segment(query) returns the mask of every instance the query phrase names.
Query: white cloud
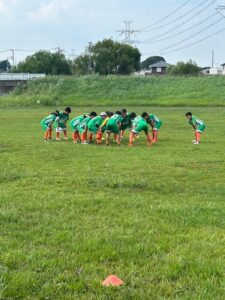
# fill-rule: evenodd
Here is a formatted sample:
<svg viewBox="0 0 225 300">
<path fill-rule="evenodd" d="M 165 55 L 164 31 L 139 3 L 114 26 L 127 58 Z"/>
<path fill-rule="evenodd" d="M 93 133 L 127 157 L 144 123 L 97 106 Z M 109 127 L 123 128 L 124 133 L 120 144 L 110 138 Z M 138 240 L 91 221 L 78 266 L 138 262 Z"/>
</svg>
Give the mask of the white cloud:
<svg viewBox="0 0 225 300">
<path fill-rule="evenodd" d="M 44 22 L 60 20 L 69 18 L 74 19 L 77 21 L 87 19 L 94 19 L 108 15 L 112 13 L 111 9 L 117 2 L 117 0 L 112 0 L 111 5 L 102 0 L 98 0 L 91 3 L 87 0 L 43 0 L 39 6 L 36 10 L 29 11 L 27 14 L 27 20 L 34 22 L 40 22 L 40 21 Z"/>
<path fill-rule="evenodd" d="M 5 14 L 9 14 L 10 10 L 9 11 L 9 6 L 7 5 L 7 1 L 3 0 L 0 0 L 0 14 L 5 15 Z"/>
</svg>

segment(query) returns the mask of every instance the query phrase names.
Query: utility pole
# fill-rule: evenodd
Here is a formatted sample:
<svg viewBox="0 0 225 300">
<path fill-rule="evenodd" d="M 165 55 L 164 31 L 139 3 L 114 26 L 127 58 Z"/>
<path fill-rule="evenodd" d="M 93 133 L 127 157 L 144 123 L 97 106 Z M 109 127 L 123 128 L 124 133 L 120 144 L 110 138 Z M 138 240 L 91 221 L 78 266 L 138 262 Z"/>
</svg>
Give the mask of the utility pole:
<svg viewBox="0 0 225 300">
<path fill-rule="evenodd" d="M 131 25 L 132 21 L 123 21 L 124 25 L 125 23 L 125 28 L 121 30 L 117 30 L 117 32 L 120 32 L 120 36 L 123 35 L 124 35 L 124 39 L 123 42 L 127 44 L 131 44 L 130 45 L 134 43 L 134 41 L 132 41 L 131 36 L 134 34 L 139 32 L 139 30 L 133 30 L 131 29 Z"/>
<path fill-rule="evenodd" d="M 214 66 L 214 50 L 212 50 L 212 69 Z"/>
<path fill-rule="evenodd" d="M 92 49 L 93 43 L 91 42 L 87 43 L 89 44 L 88 49 L 88 54 L 89 58 L 88 69 L 89 73 L 92 74 Z"/>
<path fill-rule="evenodd" d="M 64 52 L 64 50 L 59 47 L 56 47 L 49 50 L 56 50 L 57 54 L 58 52 L 59 54 Z"/>
<path fill-rule="evenodd" d="M 11 50 L 11 57 L 10 57 L 12 60 L 12 64 L 14 68 L 15 64 L 15 50 L 13 49 L 9 49 L 10 52 Z"/>
</svg>

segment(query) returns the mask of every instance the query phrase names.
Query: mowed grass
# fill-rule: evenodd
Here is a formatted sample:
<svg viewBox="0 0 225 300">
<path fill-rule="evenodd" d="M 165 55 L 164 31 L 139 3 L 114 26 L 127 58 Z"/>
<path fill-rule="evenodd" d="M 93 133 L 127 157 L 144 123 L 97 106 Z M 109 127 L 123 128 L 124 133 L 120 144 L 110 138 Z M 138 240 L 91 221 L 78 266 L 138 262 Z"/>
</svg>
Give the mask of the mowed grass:
<svg viewBox="0 0 225 300">
<path fill-rule="evenodd" d="M 140 113 L 144 110 L 152 111 L 162 119 L 164 124 L 160 132 L 158 144 L 148 148 L 143 134 L 132 149 L 127 147 L 127 134 L 121 148 L 113 144 L 109 147 L 93 145 L 74 145 L 71 140 L 67 141 L 44 143 L 39 123 L 52 109 L 45 108 L 24 110 L 18 109 L 1 109 L 0 114 L 1 133 L 0 142 L 0 277 L 0 299 L 164 299 L 224 299 L 225 291 L 225 153 L 224 108 L 195 108 L 193 112 L 206 122 L 207 127 L 200 145 L 192 145 L 193 131 L 187 122 L 183 114 L 191 108 L 149 108 L 132 107 L 128 110 Z M 117 288 L 101 287 L 101 281 L 111 274 L 116 274 L 125 282 L 124 286 Z M 74 108 L 73 116 L 91 110 L 87 108 Z M 103 108 L 95 108 L 99 113 Z"/>
</svg>

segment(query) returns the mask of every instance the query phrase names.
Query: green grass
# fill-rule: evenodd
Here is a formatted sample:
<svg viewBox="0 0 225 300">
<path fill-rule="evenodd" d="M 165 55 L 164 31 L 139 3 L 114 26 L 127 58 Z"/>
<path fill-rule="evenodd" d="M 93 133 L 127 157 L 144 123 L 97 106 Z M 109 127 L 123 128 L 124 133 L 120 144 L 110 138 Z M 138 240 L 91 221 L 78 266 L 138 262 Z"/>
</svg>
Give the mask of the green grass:
<svg viewBox="0 0 225 300">
<path fill-rule="evenodd" d="M 224 109 L 214 107 L 208 108 L 195 108 L 194 113 L 205 121 L 207 126 L 200 145 L 192 145 L 193 132 L 183 115 L 190 107 L 155 108 L 150 109 L 163 120 L 164 124 L 159 136 L 159 143 L 150 148 L 146 144 L 144 135 L 137 141 L 134 148 L 127 148 L 127 135 L 123 141 L 124 147 L 120 148 L 113 144 L 109 147 L 92 145 L 74 145 L 72 141 L 44 143 L 39 121 L 52 109 L 1 109 L 0 114 L 1 133 L 0 148 L 0 299 L 148 299 L 203 299 L 224 299 L 225 285 L 225 204 L 224 200 L 225 190 L 224 183 L 225 166 Z M 111 274 L 117 274 L 126 284 L 119 288 L 106 288 L 101 286 L 101 281 Z M 89 111 L 89 107 L 76 108 L 76 114 Z M 139 113 L 147 108 L 133 107 L 128 110 L 135 110 Z M 103 108 L 97 107 L 98 112 Z"/>
<path fill-rule="evenodd" d="M 189 77 L 161 76 L 157 77 L 151 76 L 143 78 L 131 76 L 123 77 L 125 76 L 94 76 L 74 77 L 61 77 L 63 76 L 48 77 L 42 80 L 32 81 L 25 87 L 18 87 L 13 93 L 8 96 L 0 97 L 0 106 L 19 106 L 38 106 L 37 102 L 42 106 L 76 105 L 81 106 L 105 106 L 112 105 L 116 106 L 123 105 L 143 106 L 147 105 L 164 106 L 224 106 L 225 102 L 225 76 L 217 76 L 207 77 L 209 76 Z"/>
</svg>

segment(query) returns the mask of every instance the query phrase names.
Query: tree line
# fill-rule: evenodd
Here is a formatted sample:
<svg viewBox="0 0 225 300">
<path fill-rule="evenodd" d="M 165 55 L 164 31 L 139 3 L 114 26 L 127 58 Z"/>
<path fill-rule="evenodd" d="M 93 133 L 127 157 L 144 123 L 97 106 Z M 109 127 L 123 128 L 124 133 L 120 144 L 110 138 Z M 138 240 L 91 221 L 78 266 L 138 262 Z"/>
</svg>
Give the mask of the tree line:
<svg viewBox="0 0 225 300">
<path fill-rule="evenodd" d="M 110 39 L 105 39 L 94 44 L 90 44 L 85 50 L 84 53 L 72 60 L 66 58 L 62 52 L 51 53 L 51 52 L 42 50 L 37 52 L 30 56 L 27 56 L 26 59 L 13 68 L 7 60 L 0 62 L 0 71 L 8 71 L 22 73 L 44 73 L 47 75 L 85 75 L 89 74 L 110 75 L 128 75 L 141 69 L 148 69 L 148 66 L 159 61 L 166 61 L 162 56 L 152 56 L 141 62 L 141 54 L 138 48 L 132 46 L 127 44 L 117 42 Z M 190 60 L 186 63 L 182 62 L 178 62 L 175 66 L 171 64 L 167 69 L 167 73 L 173 75 L 194 75 L 199 74 L 201 68 L 194 62 Z"/>
</svg>

